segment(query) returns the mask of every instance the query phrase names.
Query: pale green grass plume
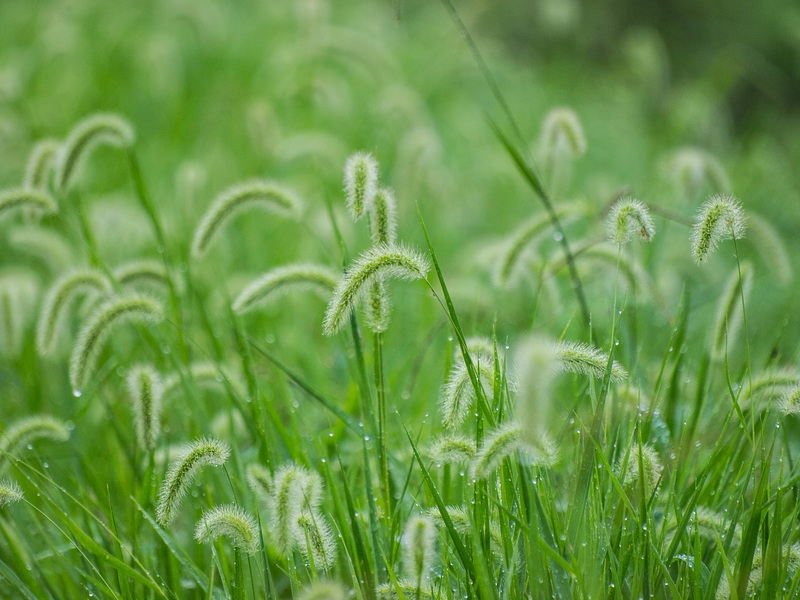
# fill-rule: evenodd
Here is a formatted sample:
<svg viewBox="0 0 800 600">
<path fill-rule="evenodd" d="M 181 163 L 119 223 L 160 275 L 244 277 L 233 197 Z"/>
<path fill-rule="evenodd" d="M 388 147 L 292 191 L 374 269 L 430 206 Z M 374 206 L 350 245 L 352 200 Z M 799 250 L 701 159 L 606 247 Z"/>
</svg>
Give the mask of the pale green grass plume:
<svg viewBox="0 0 800 600">
<path fill-rule="evenodd" d="M 292 464 L 281 466 L 274 475 L 269 505 L 271 514 L 270 531 L 270 539 L 277 550 L 284 555 L 290 553 L 298 539 L 298 525 L 297 521 L 302 511 L 309 513 L 314 513 L 320 504 L 321 482 L 319 475 L 302 467 Z"/>
<path fill-rule="evenodd" d="M 37 326 L 37 349 L 42 356 L 48 356 L 52 354 L 71 304 L 80 294 L 104 294 L 109 292 L 111 288 L 109 281 L 103 273 L 96 269 L 88 268 L 66 273 L 57 279 L 52 285 L 48 291 L 43 302 Z"/>
<path fill-rule="evenodd" d="M 22 490 L 16 482 L 6 479 L 0 479 L 0 508 L 4 508 L 9 505 L 21 501 L 24 496 Z"/>
<path fill-rule="evenodd" d="M 780 284 L 785 285 L 789 283 L 793 276 L 793 271 L 789 251 L 780 232 L 766 219 L 749 211 L 747 220 L 748 234 L 762 262 L 773 274 Z"/>
<path fill-rule="evenodd" d="M 780 412 L 785 415 L 796 415 L 800 414 L 800 385 L 799 385 L 792 388 L 783 394 L 780 399 L 777 407 Z"/>
<path fill-rule="evenodd" d="M 535 443 L 544 432 L 551 410 L 553 381 L 558 373 L 558 359 L 552 341 L 539 336 L 528 336 L 514 350 L 514 370 L 517 375 L 517 393 L 515 399 L 515 412 L 523 430 L 523 437 L 527 443 Z"/>
<path fill-rule="evenodd" d="M 195 539 L 201 543 L 210 543 L 222 536 L 228 538 L 233 547 L 247 554 L 254 554 L 260 550 L 259 531 L 254 517 L 236 505 L 230 504 L 215 507 L 203 513 L 196 526 L 195 533 Z"/>
<path fill-rule="evenodd" d="M 452 368 L 442 389 L 440 401 L 440 406 L 443 417 L 443 424 L 449 429 L 454 429 L 464 422 L 476 397 L 475 389 L 470 378 L 466 364 L 458 361 Z M 479 357 L 476 371 L 482 385 L 486 388 L 491 388 L 495 373 L 493 361 L 488 357 Z"/>
<path fill-rule="evenodd" d="M 136 295 L 113 297 L 95 310 L 81 330 L 70 360 L 70 380 L 75 394 L 79 396 L 93 371 L 102 346 L 117 326 L 126 322 L 134 322 L 138 323 L 157 322 L 162 319 L 162 307 L 151 298 Z"/>
<path fill-rule="evenodd" d="M 558 362 L 557 371 L 562 372 L 568 372 L 582 374 L 602 379 L 605 375 L 609 358 L 608 354 L 586 343 L 572 342 L 560 342 L 555 345 L 555 350 Z M 624 368 L 614 360 L 611 368 L 610 381 L 615 382 L 623 381 L 628 375 Z"/>
<path fill-rule="evenodd" d="M 788 582 L 793 580 L 800 566 L 800 544 L 784 545 L 781 551 L 781 560 L 786 577 L 786 581 L 779 581 L 778 586 L 784 593 L 789 589 Z M 755 552 L 745 592 L 746 598 L 761 597 L 758 593 L 762 588 L 764 581 L 764 553 L 758 547 Z M 723 574 L 716 592 L 716 600 L 727 600 L 732 597 L 727 577 Z M 783 595 L 779 593 L 778 598 L 789 597 Z"/>
<path fill-rule="evenodd" d="M 255 280 L 246 286 L 234 301 L 233 310 L 239 314 L 243 314 L 265 305 L 276 298 L 294 291 L 313 291 L 325 300 L 329 299 L 339 280 L 339 275 L 332 269 L 323 265 L 308 263 L 296 263 L 275 268 Z"/>
<path fill-rule="evenodd" d="M 230 448 L 227 443 L 213 439 L 204 438 L 184 445 L 171 463 L 159 493 L 156 515 L 158 523 L 165 528 L 175 519 L 180 504 L 195 476 L 201 469 L 207 466 L 222 466 L 230 454 Z"/>
<path fill-rule="evenodd" d="M 517 422 L 510 422 L 502 425 L 486 434 L 483 444 L 478 450 L 470 466 L 470 475 L 476 479 L 484 479 L 489 477 L 498 467 L 504 459 L 514 454 L 523 446 L 522 433 L 522 428 Z"/>
<path fill-rule="evenodd" d="M 396 584 L 391 582 L 382 584 L 375 589 L 378 600 L 426 600 L 435 598 L 431 592 L 430 588 L 419 588 L 414 582 L 406 580 L 399 580 Z"/>
<path fill-rule="evenodd" d="M 655 229 L 652 218 L 647 207 L 639 201 L 631 198 L 626 198 L 616 202 L 612 207 L 607 220 L 607 233 L 611 242 L 620 246 L 634 239 L 637 235 L 645 241 L 650 242 L 655 233 Z"/>
<path fill-rule="evenodd" d="M 250 180 L 224 190 L 216 199 L 200 221 L 194 233 L 191 250 L 193 257 L 199 258 L 205 255 L 214 240 L 229 221 L 243 212 L 256 208 L 293 219 L 299 219 L 302 209 L 302 203 L 294 191 L 277 183 L 266 180 Z"/>
<path fill-rule="evenodd" d="M 69 429 L 65 423 L 49 415 L 33 415 L 16 421 L 7 428 L 0 439 L 0 456 L 7 454 L 14 455 L 33 442 L 42 439 L 47 439 L 55 441 L 66 441 L 69 437 Z"/>
<path fill-rule="evenodd" d="M 332 335 L 338 332 L 349 318 L 358 303 L 374 282 L 389 278 L 409 280 L 424 279 L 430 267 L 426 258 L 417 251 L 402 245 L 387 246 L 380 245 L 372 248 L 354 260 L 335 289 L 324 319 L 323 328 L 325 335 Z"/>
<path fill-rule="evenodd" d="M 21 353 L 23 342 L 25 323 L 25 317 L 18 290 L 4 281 L 0 286 L 0 356 L 8 358 L 17 358 Z"/>
<path fill-rule="evenodd" d="M 736 199 L 730 196 L 718 196 L 710 197 L 700 208 L 691 238 L 691 251 L 694 261 L 698 264 L 705 262 L 710 254 L 716 249 L 720 241 L 731 239 L 740 239 L 744 237 L 746 230 L 746 219 L 742 207 Z"/>
<path fill-rule="evenodd" d="M 644 486 L 645 492 L 648 496 L 652 494 L 661 476 L 663 468 L 660 458 L 656 450 L 652 445 L 644 444 L 645 445 L 631 447 L 624 475 L 621 473 L 622 461 L 617 465 L 617 474 L 625 487 L 632 490 L 635 495 L 639 488 L 640 475 L 638 451 L 641 450 L 641 460 L 643 471 Z"/>
<path fill-rule="evenodd" d="M 378 182 L 378 165 L 371 153 L 359 152 L 350 156 L 346 161 L 344 171 L 344 188 L 347 207 L 354 221 L 360 220 L 371 207 L 377 190 Z"/>
<path fill-rule="evenodd" d="M 725 522 L 724 516 L 706 507 L 697 507 L 693 512 L 686 531 L 686 537 L 689 543 L 692 543 L 694 533 L 714 544 L 718 534 L 723 541 L 731 525 Z M 665 543 L 666 548 L 670 545 L 675 535 L 683 532 L 678 532 L 678 521 L 674 515 L 664 523 Z M 731 550 L 739 547 L 741 543 L 741 534 L 739 526 L 735 526 L 731 535 Z M 630 461 L 634 459 L 632 452 Z"/>
<path fill-rule="evenodd" d="M 428 454 L 432 461 L 439 464 L 464 463 L 468 462 L 472 459 L 476 452 L 476 443 L 471 439 L 460 434 L 450 434 L 438 438 L 432 442 L 428 449 Z"/>
<path fill-rule="evenodd" d="M 272 494 L 273 480 L 269 470 L 260 464 L 256 463 L 252 463 L 246 467 L 246 475 L 248 484 L 250 488 L 255 494 L 259 502 L 268 505 Z"/>
<path fill-rule="evenodd" d="M 335 567 L 337 555 L 336 541 L 330 526 L 322 515 L 316 510 L 309 510 L 303 509 L 296 517 L 297 532 L 295 533 L 301 553 L 307 562 L 313 562 L 315 569 L 329 572 Z"/>
<path fill-rule="evenodd" d="M 379 333 L 385 331 L 388 327 L 391 314 L 391 302 L 384 281 L 380 280 L 376 280 L 370 284 L 368 294 L 364 304 L 365 317 L 368 328 L 375 333 Z"/>
<path fill-rule="evenodd" d="M 723 166 L 713 155 L 702 149 L 691 147 L 677 149 L 668 160 L 668 168 L 669 174 L 680 197 L 685 198 L 692 198 L 700 194 L 705 186 L 709 186 L 714 193 L 726 194 L 730 192 L 730 182 Z"/>
<path fill-rule="evenodd" d="M 163 263 L 155 260 L 147 259 L 142 259 L 124 263 L 114 268 L 113 274 L 115 279 L 121 287 L 146 288 L 156 288 L 164 290 L 169 288 L 169 278 Z"/>
<path fill-rule="evenodd" d="M 435 545 L 436 533 L 435 526 L 430 517 L 423 515 L 413 515 L 408 519 L 401 539 L 402 557 L 402 562 L 406 576 L 420 588 L 428 582 L 435 557 Z"/>
<path fill-rule="evenodd" d="M 565 107 L 557 107 L 550 110 L 544 118 L 540 140 L 540 152 L 545 156 L 552 156 L 557 154 L 564 153 L 573 158 L 577 158 L 585 154 L 587 147 L 586 139 L 579 118 L 573 110 Z"/>
<path fill-rule="evenodd" d="M 60 233 L 34 225 L 24 225 L 10 229 L 7 239 L 8 243 L 16 252 L 28 255 L 36 259 L 53 274 L 63 273 L 75 262 L 73 250 Z"/>
<path fill-rule="evenodd" d="M 318 580 L 313 582 L 304 589 L 300 595 L 300 600 L 347 600 L 347 595 L 341 584 L 333 580 Z"/>
<path fill-rule="evenodd" d="M 119 148 L 131 148 L 135 141 L 135 133 L 130 124 L 120 116 L 113 114 L 95 114 L 79 122 L 71 131 L 59 150 L 56 161 L 55 174 L 55 187 L 60 193 L 64 193 L 68 188 L 80 165 L 91 152 L 95 148 L 100 145 L 106 145 Z"/>
<path fill-rule="evenodd" d="M 30 153 L 26 164 L 23 182 L 24 188 L 33 189 L 47 190 L 52 177 L 53 168 L 55 164 L 57 153 L 60 147 L 60 141 L 55 139 L 44 139 L 36 143 Z"/>
<path fill-rule="evenodd" d="M 380 187 L 375 194 L 371 207 L 370 216 L 371 238 L 374 245 L 382 244 L 391 245 L 396 242 L 397 216 L 396 215 L 396 202 L 393 190 L 387 187 Z"/>
<path fill-rule="evenodd" d="M 38 219 L 43 216 L 52 215 L 58 213 L 58 207 L 55 201 L 48 192 L 42 190 L 25 188 L 11 189 L 0 192 L 0 220 L 4 219 L 15 212 L 23 212 Z"/>
<path fill-rule="evenodd" d="M 127 387 L 132 400 L 136 433 L 139 444 L 147 451 L 151 451 L 155 449 L 160 432 L 160 418 L 161 402 L 163 391 L 160 374 L 150 365 L 138 365 L 129 369 L 126 379 Z"/>
</svg>

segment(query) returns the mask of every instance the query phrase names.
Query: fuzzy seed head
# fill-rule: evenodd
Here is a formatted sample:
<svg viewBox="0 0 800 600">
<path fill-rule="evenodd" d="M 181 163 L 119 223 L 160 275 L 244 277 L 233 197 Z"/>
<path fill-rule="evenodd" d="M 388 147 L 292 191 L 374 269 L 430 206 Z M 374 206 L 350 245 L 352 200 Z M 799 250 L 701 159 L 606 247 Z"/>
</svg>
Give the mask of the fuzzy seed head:
<svg viewBox="0 0 800 600">
<path fill-rule="evenodd" d="M 653 493 L 660 478 L 663 468 L 658 453 L 654 447 L 648 444 L 645 444 L 640 446 L 632 448 L 629 456 L 623 483 L 623 485 L 633 490 L 638 490 L 640 477 L 639 462 L 639 451 L 641 451 L 641 459 L 643 471 L 645 493 L 649 496 Z M 621 466 L 621 461 L 618 470 L 618 474 Z"/>
<path fill-rule="evenodd" d="M 323 325 L 324 335 L 332 335 L 338 332 L 351 315 L 356 305 L 370 288 L 372 283 L 390 278 L 407 280 L 424 279 L 430 267 L 426 258 L 417 251 L 402 245 L 379 245 L 372 248 L 354 260 L 335 289 L 327 310 Z"/>
<path fill-rule="evenodd" d="M 296 519 L 296 536 L 301 553 L 307 561 L 313 562 L 315 569 L 329 572 L 335 567 L 337 552 L 336 542 L 330 526 L 321 514 L 315 510 L 301 510 Z"/>
<path fill-rule="evenodd" d="M 391 304 L 385 283 L 381 280 L 375 280 L 371 285 L 366 299 L 365 306 L 366 320 L 368 328 L 375 333 L 385 332 L 388 327 L 391 313 Z"/>
<path fill-rule="evenodd" d="M 269 505 L 271 516 L 270 532 L 272 541 L 278 551 L 283 554 L 289 554 L 298 540 L 297 533 L 297 521 L 301 512 L 314 513 L 318 507 L 321 499 L 321 480 L 318 474 L 297 465 L 289 464 L 281 467 L 274 475 Z"/>
<path fill-rule="evenodd" d="M 452 368 L 442 389 L 440 404 L 443 417 L 443 424 L 449 429 L 453 429 L 459 426 L 465 420 L 476 397 L 475 389 L 470 378 L 468 368 L 464 362 L 458 362 Z M 491 388 L 495 373 L 493 361 L 487 357 L 483 357 L 477 361 L 476 375 L 480 378 L 480 383 L 485 388 Z"/>
<path fill-rule="evenodd" d="M 784 415 L 789 415 L 791 414 L 796 415 L 800 414 L 800 385 L 797 385 L 789 390 L 781 396 L 778 405 L 778 410 Z"/>
<path fill-rule="evenodd" d="M 272 494 L 273 484 L 273 480 L 269 470 L 260 464 L 253 463 L 247 466 L 246 472 L 247 480 L 250 488 L 256 495 L 260 503 L 269 504 Z"/>
<path fill-rule="evenodd" d="M 609 355 L 596 348 L 584 343 L 572 342 L 559 342 L 555 348 L 558 359 L 557 372 L 569 372 L 587 375 L 602 379 L 605 375 Z M 610 381 L 617 382 L 627 379 L 628 375 L 624 368 L 615 361 L 613 361 L 611 370 Z"/>
<path fill-rule="evenodd" d="M 63 422 L 49 415 L 34 415 L 20 419 L 8 427 L 0 439 L 0 456 L 7 454 L 15 454 L 34 441 L 41 439 L 49 439 L 55 441 L 66 441 L 69 437 L 69 429 Z"/>
<path fill-rule="evenodd" d="M 0 508 L 3 508 L 11 504 L 18 502 L 23 499 L 24 494 L 22 490 L 16 482 L 6 479 L 0 479 Z"/>
<path fill-rule="evenodd" d="M 407 576 L 421 586 L 428 582 L 435 555 L 435 542 L 436 532 L 434 523 L 430 517 L 423 515 L 414 515 L 407 521 L 401 541 L 403 566 Z"/>
<path fill-rule="evenodd" d="M 63 237 L 55 231 L 34 225 L 27 225 L 11 228 L 8 233 L 8 243 L 16 252 L 29 255 L 35 258 L 53 274 L 58 274 L 68 270 L 74 262 L 73 250 Z"/>
<path fill-rule="evenodd" d="M 144 259 L 127 262 L 116 267 L 113 273 L 115 279 L 122 287 L 167 289 L 169 285 L 169 277 L 167 272 L 163 263 L 155 260 Z"/>
<path fill-rule="evenodd" d="M 275 182 L 264 180 L 250 180 L 223 191 L 217 198 L 202 218 L 195 231 L 192 243 L 192 256 L 198 260 L 206 253 L 216 237 L 230 220 L 245 211 L 257 208 L 285 217 L 298 220 L 302 211 L 302 203 L 295 192 Z"/>
<path fill-rule="evenodd" d="M 117 326 L 125 322 L 134 322 L 138 323 L 157 322 L 162 319 L 162 310 L 160 305 L 152 299 L 145 296 L 134 295 L 130 296 L 118 296 L 110 299 L 95 310 L 80 331 L 77 342 L 73 350 L 70 363 L 70 380 L 75 394 L 79 395 L 93 372 L 99 354 L 105 342 Z"/>
<path fill-rule="evenodd" d="M 197 524 L 195 531 L 195 539 L 201 543 L 210 543 L 221 536 L 228 537 L 233 547 L 247 554 L 254 554 L 259 551 L 260 545 L 258 529 L 255 518 L 236 505 L 230 504 L 215 507 L 205 512 Z"/>
<path fill-rule="evenodd" d="M 104 274 L 96 269 L 83 269 L 69 272 L 58 278 L 47 292 L 42 307 L 37 326 L 37 348 L 42 356 L 48 356 L 53 353 L 60 332 L 63 328 L 66 315 L 73 301 L 81 294 L 104 294 L 110 291 L 111 286 Z"/>
<path fill-rule="evenodd" d="M 701 192 L 707 184 L 715 192 L 722 194 L 730 193 L 730 182 L 723 166 L 713 155 L 706 151 L 698 148 L 686 147 L 677 150 L 669 160 L 669 174 L 680 197 L 685 198 L 692 198 Z"/>
<path fill-rule="evenodd" d="M 233 310 L 239 314 L 243 314 L 265 305 L 277 298 L 293 291 L 311 290 L 324 299 L 329 299 L 332 292 L 338 283 L 339 277 L 334 270 L 322 265 L 307 263 L 296 263 L 273 269 L 252 282 L 242 291 L 233 303 Z"/>
<path fill-rule="evenodd" d="M 352 155 L 346 160 L 344 172 L 344 188 L 347 207 L 354 221 L 360 220 L 367 211 L 371 209 L 377 191 L 378 179 L 378 165 L 371 153 L 359 152 Z"/>
<path fill-rule="evenodd" d="M 0 192 L 0 221 L 15 212 L 23 212 L 37 220 L 44 216 L 56 214 L 58 211 L 58 207 L 55 201 L 47 191 L 39 189 L 27 188 L 20 188 L 16 189 L 11 189 Z"/>
<path fill-rule="evenodd" d="M 578 116 L 573 110 L 563 107 L 557 107 L 549 111 L 545 117 L 543 124 L 540 144 L 543 153 L 548 156 L 560 153 L 566 153 L 573 158 L 577 158 L 585 154 L 587 147 L 585 136 Z"/>
<path fill-rule="evenodd" d="M 181 502 L 195 476 L 205 466 L 222 466 L 230 454 L 230 449 L 227 443 L 214 439 L 204 438 L 183 446 L 171 463 L 159 493 L 159 499 L 157 507 L 156 518 L 161 527 L 167 527 L 174 519 Z"/>
<path fill-rule="evenodd" d="M 435 440 L 428 449 L 428 454 L 435 463 L 442 464 L 464 463 L 470 461 L 476 453 L 476 445 L 474 441 L 467 437 L 459 434 L 449 434 L 441 437 Z"/>
<path fill-rule="evenodd" d="M 375 194 L 374 199 L 370 213 L 371 234 L 371 238 L 374 245 L 383 244 L 390 245 L 395 244 L 396 240 L 397 219 L 396 212 L 396 202 L 393 191 L 387 187 L 380 187 Z"/>
<path fill-rule="evenodd" d="M 515 422 L 510 422 L 502 425 L 486 435 L 482 446 L 477 452 L 470 466 L 470 474 L 477 479 L 486 479 L 500 466 L 504 459 L 512 455 L 523 446 L 523 434 L 521 426 Z"/>
<path fill-rule="evenodd" d="M 607 224 L 608 238 L 615 244 L 620 246 L 634 239 L 637 234 L 645 241 L 650 242 L 655 232 L 653 222 L 647 207 L 638 200 L 627 198 L 615 203 L 609 214 Z"/>
<path fill-rule="evenodd" d="M 26 165 L 23 183 L 24 188 L 44 190 L 48 189 L 51 178 L 56 156 L 61 143 L 54 139 L 45 139 L 36 143 L 30 153 Z"/>
<path fill-rule="evenodd" d="M 56 159 L 55 176 L 55 188 L 62 193 L 67 190 L 80 164 L 93 149 L 100 145 L 105 145 L 121 148 L 131 148 L 135 141 L 135 135 L 133 129 L 129 123 L 118 115 L 110 114 L 97 114 L 84 119 L 75 126 L 59 149 Z"/>
<path fill-rule="evenodd" d="M 305 588 L 300 596 L 300 600 L 346 600 L 347 596 L 340 583 L 332 580 L 318 580 Z"/>
<path fill-rule="evenodd" d="M 155 449 L 160 431 L 160 414 L 163 389 L 160 375 L 152 365 L 138 365 L 129 369 L 126 379 L 128 390 L 133 402 L 134 418 L 137 437 L 139 443 L 145 450 L 150 451 Z"/>
<path fill-rule="evenodd" d="M 746 218 L 739 202 L 731 196 L 721 196 L 717 195 L 710 198 L 704 203 L 698 214 L 691 238 L 691 249 L 693 258 L 697 264 L 702 264 L 717 247 L 720 241 L 731 239 L 741 239 L 745 236 L 746 228 Z"/>
</svg>

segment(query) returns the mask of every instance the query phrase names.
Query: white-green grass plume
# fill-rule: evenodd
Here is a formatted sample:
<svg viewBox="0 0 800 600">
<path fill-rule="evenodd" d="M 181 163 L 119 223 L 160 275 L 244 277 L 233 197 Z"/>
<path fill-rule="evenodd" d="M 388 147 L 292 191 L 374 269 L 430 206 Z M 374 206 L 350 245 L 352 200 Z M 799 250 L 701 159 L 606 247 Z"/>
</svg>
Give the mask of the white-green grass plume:
<svg viewBox="0 0 800 600">
<path fill-rule="evenodd" d="M 151 365 L 143 364 L 129 368 L 126 379 L 128 390 L 132 400 L 136 433 L 138 442 L 144 450 L 151 451 L 155 449 L 160 432 L 160 415 L 163 390 L 160 373 Z"/>
<path fill-rule="evenodd" d="M 201 543 L 211 543 L 220 536 L 228 538 L 233 547 L 247 554 L 254 554 L 260 550 L 259 531 L 254 517 L 236 505 L 230 504 L 215 507 L 203 513 L 195 528 L 195 539 Z"/>
<path fill-rule="evenodd" d="M 58 206 L 54 200 L 47 191 L 30 188 L 19 188 L 0 191 L 0 221 L 17 212 L 22 212 L 36 219 L 40 218 L 44 216 L 56 214 L 58 211 Z"/>
<path fill-rule="evenodd" d="M 476 444 L 474 440 L 460 434 L 448 434 L 435 439 L 430 445 L 428 449 L 428 456 L 436 463 L 441 464 L 464 463 L 468 462 L 472 459 L 476 452 Z"/>
<path fill-rule="evenodd" d="M 694 261 L 698 264 L 704 263 L 722 240 L 744 238 L 746 231 L 746 218 L 739 202 L 731 196 L 716 195 L 709 198 L 701 207 L 694 225 L 691 238 L 691 251 Z"/>
<path fill-rule="evenodd" d="M 55 139 L 45 139 L 39 141 L 35 144 L 28 157 L 23 180 L 23 187 L 31 189 L 47 190 L 52 177 L 53 169 L 58 151 L 60 147 L 60 141 Z"/>
<path fill-rule="evenodd" d="M 434 523 L 429 516 L 417 514 L 410 517 L 406 523 L 401 540 L 403 570 L 407 577 L 419 587 L 425 586 L 429 580 L 435 557 L 435 549 L 436 531 Z"/>
<path fill-rule="evenodd" d="M 350 156 L 345 162 L 344 175 L 344 187 L 346 203 L 351 216 L 356 221 L 360 220 L 372 206 L 378 185 L 378 164 L 372 154 L 365 152 L 359 152 Z"/>
<path fill-rule="evenodd" d="M 75 125 L 59 149 L 56 161 L 55 174 L 55 187 L 60 193 L 64 193 L 70 185 L 80 165 L 95 147 L 105 145 L 121 148 L 131 148 L 135 141 L 135 134 L 133 128 L 125 119 L 115 114 L 96 114 L 86 118 Z"/>
<path fill-rule="evenodd" d="M 324 335 L 332 335 L 338 332 L 349 318 L 356 306 L 373 282 L 388 278 L 409 280 L 424 279 L 430 267 L 426 258 L 416 250 L 402 245 L 380 245 L 372 248 L 355 259 L 337 285 L 327 309 L 323 325 Z"/>
<path fill-rule="evenodd" d="M 80 294 L 106 294 L 112 289 L 107 277 L 100 271 L 90 267 L 65 273 L 52 284 L 45 297 L 39 317 L 37 329 L 37 346 L 39 353 L 43 356 L 48 356 L 52 354 L 71 304 Z"/>
<path fill-rule="evenodd" d="M 222 466 L 230 454 L 230 448 L 228 444 L 219 440 L 204 438 L 183 446 L 171 463 L 160 490 L 156 514 L 156 519 L 161 526 L 166 527 L 173 521 L 176 516 L 182 500 L 197 473 L 206 466 Z"/>
<path fill-rule="evenodd" d="M 275 268 L 248 284 L 237 297 L 233 303 L 233 310 L 239 314 L 243 314 L 265 305 L 277 298 L 294 291 L 312 291 L 324 299 L 328 300 L 339 281 L 339 275 L 332 269 L 323 265 L 311 263 L 296 263 Z"/>
<path fill-rule="evenodd" d="M 9 505 L 21 501 L 24 497 L 23 492 L 19 485 L 14 481 L 6 479 L 0 479 L 0 508 L 4 508 Z"/>
<path fill-rule="evenodd" d="M 607 220 L 607 231 L 609 239 L 616 245 L 620 246 L 634 239 L 637 235 L 643 240 L 649 242 L 655 233 L 653 221 L 648 208 L 640 201 L 630 198 L 625 198 L 616 202 L 612 207 Z"/>
<path fill-rule="evenodd" d="M 0 438 L 0 456 L 7 454 L 15 454 L 35 441 L 42 439 L 47 439 L 60 442 L 69 439 L 69 428 L 64 422 L 52 416 L 39 414 L 21 418 L 9 425 Z"/>
<path fill-rule="evenodd" d="M 560 342 L 555 345 L 555 350 L 558 363 L 557 370 L 561 372 L 578 373 L 602 379 L 605 375 L 609 358 L 608 354 L 586 343 L 574 342 Z M 614 360 L 611 367 L 610 381 L 615 382 L 623 381 L 628 375 L 625 369 Z"/>
<path fill-rule="evenodd" d="M 273 181 L 253 179 L 231 187 L 220 193 L 202 218 L 194 232 L 191 249 L 192 254 L 196 259 L 205 255 L 212 243 L 229 221 L 245 211 L 258 208 L 277 215 L 294 219 L 299 219 L 302 209 L 302 202 L 294 191 Z"/>
<path fill-rule="evenodd" d="M 335 566 L 337 557 L 337 549 L 336 540 L 332 530 L 326 519 L 316 510 L 302 509 L 296 517 L 296 536 L 301 553 L 307 562 L 313 563 L 316 570 L 332 571 Z"/>
<path fill-rule="evenodd" d="M 93 373 L 98 356 L 104 344 L 115 328 L 125 322 L 147 323 L 160 321 L 162 317 L 162 309 L 158 302 L 148 297 L 139 295 L 116 296 L 101 305 L 94 311 L 80 331 L 70 359 L 70 380 L 75 394 L 80 395 L 89 378 Z"/>
<path fill-rule="evenodd" d="M 289 464 L 283 466 L 275 472 L 272 485 L 269 506 L 271 514 L 270 529 L 270 538 L 272 543 L 281 554 L 288 554 L 298 541 L 298 525 L 297 521 L 302 511 L 310 514 L 315 513 L 320 503 L 321 485 L 321 480 L 318 474 L 294 464 Z"/>
</svg>

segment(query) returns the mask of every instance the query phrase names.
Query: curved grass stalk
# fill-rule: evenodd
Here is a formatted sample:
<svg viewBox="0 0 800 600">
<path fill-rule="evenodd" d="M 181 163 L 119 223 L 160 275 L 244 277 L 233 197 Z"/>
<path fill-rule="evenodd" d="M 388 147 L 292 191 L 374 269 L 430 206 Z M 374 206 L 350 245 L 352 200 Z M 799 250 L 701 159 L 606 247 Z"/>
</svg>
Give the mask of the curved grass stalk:
<svg viewBox="0 0 800 600">
<path fill-rule="evenodd" d="M 78 123 L 71 131 L 59 150 L 56 163 L 54 180 L 56 190 L 63 193 L 67 190 L 80 164 L 91 151 L 98 146 L 103 144 L 120 148 L 131 148 L 135 141 L 135 134 L 130 124 L 120 116 L 113 114 L 96 114 L 86 118 Z"/>
<path fill-rule="evenodd" d="M 175 459 L 171 462 L 170 466 L 160 490 L 156 513 L 156 520 L 163 527 L 168 526 L 174 519 L 181 502 L 198 471 L 207 466 L 222 466 L 230 454 L 230 449 L 227 443 L 213 439 L 203 438 L 182 447 Z"/>
<path fill-rule="evenodd" d="M 215 507 L 205 512 L 197 523 L 195 531 L 195 539 L 201 543 L 210 543 L 220 536 L 228 537 L 233 547 L 247 554 L 255 554 L 260 550 L 259 533 L 255 518 L 234 504 Z"/>
<path fill-rule="evenodd" d="M 290 218 L 299 219 L 303 204 L 293 191 L 275 182 L 264 180 L 250 180 L 227 189 L 220 194 L 202 218 L 194 233 L 191 249 L 192 255 L 196 258 L 202 257 L 208 250 L 214 239 L 231 219 L 245 211 L 257 208 Z"/>
<path fill-rule="evenodd" d="M 53 352 L 67 313 L 71 304 L 80 294 L 95 293 L 102 295 L 108 293 L 111 289 L 111 285 L 105 275 L 99 270 L 89 268 L 66 273 L 55 281 L 46 294 L 42 307 L 37 326 L 37 349 L 44 356 L 49 356 Z"/>
<path fill-rule="evenodd" d="M 402 245 L 380 245 L 374 247 L 361 255 L 352 263 L 335 289 L 324 319 L 323 328 L 325 335 L 332 335 L 338 332 L 351 315 L 357 303 L 368 290 L 373 282 L 388 278 L 409 280 L 424 279 L 429 269 L 428 261 L 417 251 Z"/>
<path fill-rule="evenodd" d="M 42 439 L 48 439 L 54 441 L 65 441 L 69 439 L 69 429 L 65 423 L 49 415 L 34 415 L 20 419 L 8 427 L 0 439 L 0 458 L 7 454 L 15 454 L 33 442 Z"/>
<path fill-rule="evenodd" d="M 712 357 L 718 360 L 723 360 L 729 348 L 733 347 L 743 321 L 742 298 L 748 298 L 752 283 L 752 269 L 749 263 L 743 263 L 740 268 L 736 268 L 726 281 L 723 292 L 720 296 L 717 307 L 717 312 L 712 333 L 711 349 Z"/>
<path fill-rule="evenodd" d="M 145 296 L 135 296 L 116 296 L 97 308 L 82 328 L 78 336 L 78 340 L 73 350 L 70 361 L 70 381 L 76 396 L 80 395 L 82 390 L 93 371 L 99 353 L 103 345 L 116 326 L 126 322 L 136 322 L 140 323 L 161 321 L 162 315 L 161 306 L 155 301 Z"/>
<path fill-rule="evenodd" d="M 233 303 L 233 310 L 239 314 L 243 314 L 268 303 L 279 296 L 284 295 L 296 290 L 307 290 L 315 292 L 324 299 L 328 299 L 339 281 L 339 277 L 334 270 L 322 265 L 307 263 L 297 263 L 276 268 L 266 273 L 246 286 Z"/>
</svg>

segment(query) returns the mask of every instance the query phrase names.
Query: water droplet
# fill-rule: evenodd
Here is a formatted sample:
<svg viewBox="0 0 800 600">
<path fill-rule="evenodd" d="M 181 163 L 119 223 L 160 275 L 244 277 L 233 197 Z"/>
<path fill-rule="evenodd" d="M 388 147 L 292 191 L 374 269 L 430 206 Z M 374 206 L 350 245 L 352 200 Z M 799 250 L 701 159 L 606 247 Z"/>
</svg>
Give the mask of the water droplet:
<svg viewBox="0 0 800 600">
<path fill-rule="evenodd" d="M 561 232 L 557 231 L 553 233 L 553 237 L 554 241 L 559 242 L 563 240 L 563 235 Z"/>
<path fill-rule="evenodd" d="M 77 389 L 74 389 L 72 393 L 73 393 L 73 396 L 77 398 L 82 396 L 82 391 Z"/>
</svg>

